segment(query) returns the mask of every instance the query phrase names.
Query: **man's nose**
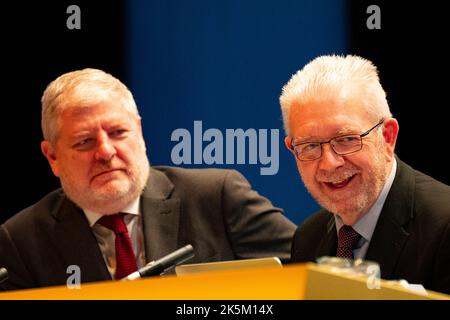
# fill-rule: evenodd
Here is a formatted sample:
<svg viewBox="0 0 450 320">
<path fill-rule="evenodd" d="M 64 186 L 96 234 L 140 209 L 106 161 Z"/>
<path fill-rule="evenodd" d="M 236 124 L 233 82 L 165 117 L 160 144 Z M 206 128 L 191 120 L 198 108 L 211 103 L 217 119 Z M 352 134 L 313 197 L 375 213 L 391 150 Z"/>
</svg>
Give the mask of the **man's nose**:
<svg viewBox="0 0 450 320">
<path fill-rule="evenodd" d="M 336 154 L 329 143 L 322 145 L 322 155 L 320 159 L 319 160 L 319 169 L 326 171 L 331 171 L 345 164 L 344 158 L 340 155 Z"/>
<path fill-rule="evenodd" d="M 98 138 L 97 142 L 97 146 L 95 156 L 96 160 L 100 160 L 107 161 L 111 159 L 116 153 L 116 150 L 114 145 L 107 135 L 101 135 Z"/>
</svg>

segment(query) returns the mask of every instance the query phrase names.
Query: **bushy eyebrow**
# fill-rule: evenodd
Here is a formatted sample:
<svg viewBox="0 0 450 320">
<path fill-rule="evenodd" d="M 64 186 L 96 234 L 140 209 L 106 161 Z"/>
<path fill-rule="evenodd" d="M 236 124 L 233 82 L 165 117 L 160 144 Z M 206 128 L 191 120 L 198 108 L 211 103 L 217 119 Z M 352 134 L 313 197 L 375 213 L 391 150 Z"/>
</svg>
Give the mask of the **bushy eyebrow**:
<svg viewBox="0 0 450 320">
<path fill-rule="evenodd" d="M 70 135 L 70 138 L 73 139 L 78 139 L 83 138 L 92 134 L 92 131 L 87 130 L 84 130 L 77 132 Z"/>
<path fill-rule="evenodd" d="M 346 126 L 341 128 L 335 133 L 334 137 L 335 136 L 338 136 L 350 134 L 359 134 L 357 129 L 355 129 L 355 127 L 350 126 Z"/>
<path fill-rule="evenodd" d="M 131 126 L 125 122 L 124 122 L 119 119 L 120 120 L 115 121 L 110 124 L 105 125 L 105 129 L 108 130 L 114 130 L 122 128 L 128 128 Z M 89 133 L 95 132 L 96 129 L 97 131 L 97 127 L 93 128 L 93 129 L 89 127 L 85 128 L 86 127 L 82 127 L 78 129 L 73 133 L 73 136 L 91 134 Z"/>
<path fill-rule="evenodd" d="M 318 142 L 325 141 L 331 139 L 335 137 L 344 136 L 342 135 L 358 134 L 357 128 L 356 130 L 355 127 L 349 126 L 345 126 L 343 127 L 342 127 L 333 134 L 333 135 L 326 139 L 319 139 L 318 137 L 314 136 L 305 136 L 298 138 L 293 138 L 292 143 L 293 144 L 299 144 L 311 142 Z"/>
</svg>

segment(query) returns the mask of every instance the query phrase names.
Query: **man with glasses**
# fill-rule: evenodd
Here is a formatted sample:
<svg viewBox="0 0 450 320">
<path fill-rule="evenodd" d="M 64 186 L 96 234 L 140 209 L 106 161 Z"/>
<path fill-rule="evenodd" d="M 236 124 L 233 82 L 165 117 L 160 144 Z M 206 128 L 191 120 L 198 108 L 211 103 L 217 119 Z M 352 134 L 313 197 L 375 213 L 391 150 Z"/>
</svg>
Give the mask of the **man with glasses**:
<svg viewBox="0 0 450 320">
<path fill-rule="evenodd" d="M 394 151 L 399 129 L 398 121 L 393 118 L 386 99 L 386 95 L 379 81 L 376 67 L 369 61 L 356 56 L 323 56 L 315 59 L 296 73 L 284 87 L 280 100 L 286 134 L 285 144 L 295 157 L 300 175 L 307 189 L 323 208 L 304 221 L 298 228 L 294 236 L 291 259 L 295 262 L 315 261 L 320 256 L 335 256 L 352 259 L 364 259 L 379 262 L 383 279 L 406 279 L 409 283 L 421 283 L 428 289 L 450 293 L 450 187 L 439 182 L 415 170 L 396 157 Z"/>
</svg>

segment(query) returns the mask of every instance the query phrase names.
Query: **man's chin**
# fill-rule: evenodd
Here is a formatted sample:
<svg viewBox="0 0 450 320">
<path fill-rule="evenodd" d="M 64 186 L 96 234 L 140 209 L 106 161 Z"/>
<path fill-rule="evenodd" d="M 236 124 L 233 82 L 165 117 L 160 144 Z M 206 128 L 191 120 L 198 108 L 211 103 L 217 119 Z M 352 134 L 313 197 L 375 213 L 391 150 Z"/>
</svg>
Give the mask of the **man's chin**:
<svg viewBox="0 0 450 320">
<path fill-rule="evenodd" d="M 110 214 L 117 213 L 123 210 L 123 208 L 130 204 L 130 203 L 134 198 L 129 195 L 127 196 L 116 197 L 108 196 L 102 195 L 104 196 L 85 201 L 85 206 L 81 208 L 86 208 L 95 212 L 103 214 Z"/>
<path fill-rule="evenodd" d="M 337 202 L 327 201 L 325 203 L 321 203 L 322 207 L 335 214 L 338 214 L 344 221 L 344 223 L 348 222 L 353 221 L 355 217 L 359 216 L 363 210 L 365 206 L 363 201 L 357 201 L 359 200 L 354 198 L 344 202 L 339 200 L 339 205 L 336 205 Z"/>
<path fill-rule="evenodd" d="M 132 201 L 139 196 L 139 192 L 133 192 L 129 189 L 113 189 L 109 188 L 106 190 L 84 190 L 83 193 L 77 192 L 74 193 L 65 191 L 68 197 L 81 208 L 104 214 L 108 214 L 120 212 L 125 207 Z M 79 196 L 83 194 L 88 196 Z"/>
<path fill-rule="evenodd" d="M 107 179 L 95 179 L 90 182 L 89 187 L 93 193 L 103 194 L 107 194 L 109 193 L 113 194 L 130 188 L 131 181 L 127 178 L 126 179 L 122 178 L 119 179 L 115 177 L 110 177 Z"/>
<path fill-rule="evenodd" d="M 107 188 L 103 188 L 99 190 L 92 191 L 89 196 L 90 199 L 92 199 L 92 202 L 100 202 L 104 204 L 108 202 L 120 202 L 135 197 L 135 192 L 128 187 L 126 188 L 113 188 L 109 187 Z"/>
</svg>

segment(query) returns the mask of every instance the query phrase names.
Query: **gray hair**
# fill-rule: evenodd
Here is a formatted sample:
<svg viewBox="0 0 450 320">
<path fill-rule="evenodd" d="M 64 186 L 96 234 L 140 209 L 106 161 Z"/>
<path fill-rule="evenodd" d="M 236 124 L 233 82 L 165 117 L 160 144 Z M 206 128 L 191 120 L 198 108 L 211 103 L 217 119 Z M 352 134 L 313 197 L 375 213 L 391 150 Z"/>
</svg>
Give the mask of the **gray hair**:
<svg viewBox="0 0 450 320">
<path fill-rule="evenodd" d="M 119 101 L 123 107 L 133 114 L 139 117 L 139 113 L 136 104 L 132 95 L 128 88 L 119 80 L 110 74 L 98 69 L 86 68 L 86 69 L 65 73 L 50 83 L 45 90 L 41 99 L 42 111 L 42 118 L 41 123 L 44 139 L 53 144 L 56 142 L 59 129 L 57 120 L 60 114 L 66 109 L 70 107 L 87 106 L 98 103 L 111 98 Z"/>
<path fill-rule="evenodd" d="M 286 134 L 290 136 L 289 120 L 290 112 L 293 104 L 295 103 L 297 107 L 313 102 L 321 101 L 331 98 L 339 98 L 344 99 L 353 97 L 357 94 L 365 99 L 361 103 L 361 107 L 366 109 L 369 116 L 373 117 L 375 121 L 385 118 L 392 117 L 386 97 L 386 94 L 381 85 L 379 79 L 377 69 L 369 60 L 354 55 L 340 56 L 333 55 L 331 56 L 320 56 L 310 62 L 295 74 L 291 78 L 283 88 L 282 93 L 279 100 L 280 102 L 284 126 Z"/>
</svg>

